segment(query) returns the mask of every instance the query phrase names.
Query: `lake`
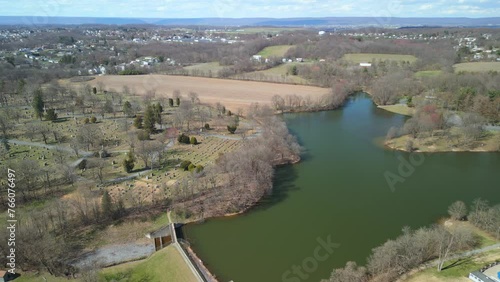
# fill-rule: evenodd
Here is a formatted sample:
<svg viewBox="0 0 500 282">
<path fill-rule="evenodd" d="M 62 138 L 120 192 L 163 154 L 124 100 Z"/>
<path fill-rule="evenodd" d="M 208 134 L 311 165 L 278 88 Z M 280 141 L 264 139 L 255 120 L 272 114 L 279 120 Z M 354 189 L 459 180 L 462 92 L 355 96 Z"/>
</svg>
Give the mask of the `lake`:
<svg viewBox="0 0 500 282">
<path fill-rule="evenodd" d="M 304 148 L 303 159 L 299 164 L 280 167 L 276 170 L 273 194 L 263 200 L 261 204 L 244 215 L 228 218 L 209 220 L 202 224 L 192 224 L 184 227 L 184 232 L 194 249 L 210 270 L 223 282 L 234 280 L 234 282 L 317 281 L 328 278 L 333 268 L 344 266 L 348 260 L 364 264 L 372 249 L 389 239 L 397 237 L 404 226 L 416 228 L 433 224 L 446 215 L 448 206 L 456 200 L 461 200 L 469 204 L 479 196 L 493 203 L 500 203 L 500 153 L 461 153 L 411 154 L 385 149 L 378 144 L 391 126 L 401 126 L 406 118 L 378 109 L 367 94 L 358 94 L 349 99 L 344 107 L 335 111 L 289 114 L 284 116 L 290 130 Z M 388 183 L 386 176 L 392 177 Z"/>
</svg>

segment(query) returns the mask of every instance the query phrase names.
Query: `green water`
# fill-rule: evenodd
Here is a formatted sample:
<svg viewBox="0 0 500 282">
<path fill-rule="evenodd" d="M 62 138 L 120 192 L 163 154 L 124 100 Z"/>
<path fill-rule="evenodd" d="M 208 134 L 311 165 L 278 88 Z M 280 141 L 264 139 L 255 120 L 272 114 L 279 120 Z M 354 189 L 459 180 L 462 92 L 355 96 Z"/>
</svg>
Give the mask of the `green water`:
<svg viewBox="0 0 500 282">
<path fill-rule="evenodd" d="M 397 175 L 401 157 L 409 161 L 410 154 L 382 149 L 374 140 L 378 137 L 383 137 L 391 126 L 403 124 L 405 118 L 376 108 L 367 96 L 360 94 L 351 99 L 343 109 L 326 112 L 293 114 L 285 115 L 289 128 L 298 138 L 305 150 L 302 163 L 277 169 L 273 194 L 263 201 L 261 205 L 244 215 L 231 218 L 209 220 L 205 223 L 186 226 L 184 231 L 195 250 L 212 272 L 223 282 L 232 280 L 236 282 L 315 281 L 328 277 L 333 268 L 342 266 L 350 260 L 363 264 L 373 248 L 398 235 L 404 226 L 419 227 L 431 224 L 446 214 L 447 207 L 456 200 L 462 200 L 468 203 L 479 196 L 493 203 L 500 203 L 500 153 L 454 153 L 426 154 L 423 161 L 403 183 L 396 183 L 392 192 L 384 176 L 385 171 Z M 321 246 L 317 238 L 327 241 L 329 236 L 332 243 L 339 244 L 325 261 L 327 252 L 321 250 L 317 254 L 321 260 L 314 259 L 315 250 Z M 294 265 L 302 267 L 304 261 L 306 268 L 294 273 Z"/>
</svg>

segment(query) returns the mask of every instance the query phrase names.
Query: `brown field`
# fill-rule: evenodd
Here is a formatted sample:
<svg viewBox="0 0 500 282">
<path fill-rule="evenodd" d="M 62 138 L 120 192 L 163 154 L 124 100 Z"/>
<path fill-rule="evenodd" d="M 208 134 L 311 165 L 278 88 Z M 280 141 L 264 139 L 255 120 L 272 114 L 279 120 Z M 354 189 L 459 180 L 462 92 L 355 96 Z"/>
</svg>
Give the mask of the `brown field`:
<svg viewBox="0 0 500 282">
<path fill-rule="evenodd" d="M 151 90 L 155 91 L 157 96 L 163 95 L 171 97 L 174 90 L 179 90 L 185 98 L 189 92 L 197 92 L 202 103 L 214 104 L 220 102 L 233 111 L 240 108 L 245 109 L 251 104 L 257 102 L 261 104 L 270 104 L 272 96 L 276 94 L 283 96 L 290 94 L 294 94 L 305 97 L 310 96 L 313 100 L 320 97 L 325 94 L 329 93 L 330 89 L 310 86 L 280 84 L 260 82 L 243 81 L 208 78 L 179 76 L 160 75 L 118 76 L 109 75 L 111 76 L 101 76 L 89 82 L 92 86 L 96 86 L 100 82 L 104 83 L 106 89 L 113 89 L 120 92 L 125 85 L 138 95 L 142 95 Z"/>
</svg>

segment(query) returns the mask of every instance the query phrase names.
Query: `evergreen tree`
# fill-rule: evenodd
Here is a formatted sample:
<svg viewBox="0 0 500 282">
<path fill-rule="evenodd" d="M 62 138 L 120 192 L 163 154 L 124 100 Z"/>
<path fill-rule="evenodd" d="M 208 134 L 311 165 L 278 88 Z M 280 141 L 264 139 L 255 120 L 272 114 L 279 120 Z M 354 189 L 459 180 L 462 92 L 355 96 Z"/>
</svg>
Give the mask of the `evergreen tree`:
<svg viewBox="0 0 500 282">
<path fill-rule="evenodd" d="M 108 219 L 112 217 L 113 213 L 113 205 L 112 200 L 108 192 L 109 191 L 105 191 L 102 198 L 101 205 L 101 210 L 105 218 L 106 217 Z"/>
<path fill-rule="evenodd" d="M 142 128 L 143 120 L 142 116 L 137 116 L 134 120 L 134 126 L 139 129 Z"/>
<path fill-rule="evenodd" d="M 37 89 L 34 94 L 34 98 L 32 104 L 33 108 L 35 112 L 35 116 L 41 120 L 42 120 L 44 108 L 43 94 L 41 89 Z"/>
<path fill-rule="evenodd" d="M 176 98 L 176 105 L 179 106 L 180 106 L 180 98 Z"/>
<path fill-rule="evenodd" d="M 155 115 L 155 111 L 153 106 L 149 105 L 146 110 L 143 123 L 143 127 L 150 133 L 154 133 L 156 129 L 155 126 L 156 122 Z"/>
<path fill-rule="evenodd" d="M 174 106 L 174 100 L 171 98 L 168 99 L 169 103 L 169 106 L 172 107 Z"/>
<path fill-rule="evenodd" d="M 132 152 L 130 150 L 128 154 L 127 153 L 127 158 L 123 160 L 123 165 L 127 173 L 133 172 L 132 171 L 135 165 L 135 159 Z"/>
<path fill-rule="evenodd" d="M 45 119 L 49 121 L 53 121 L 57 120 L 58 116 L 58 115 L 55 111 L 54 109 L 48 109 L 45 115 Z"/>
<path fill-rule="evenodd" d="M 123 111 L 125 115 L 129 117 L 133 116 L 133 112 L 131 103 L 129 101 L 125 101 L 125 103 L 123 105 Z"/>
</svg>

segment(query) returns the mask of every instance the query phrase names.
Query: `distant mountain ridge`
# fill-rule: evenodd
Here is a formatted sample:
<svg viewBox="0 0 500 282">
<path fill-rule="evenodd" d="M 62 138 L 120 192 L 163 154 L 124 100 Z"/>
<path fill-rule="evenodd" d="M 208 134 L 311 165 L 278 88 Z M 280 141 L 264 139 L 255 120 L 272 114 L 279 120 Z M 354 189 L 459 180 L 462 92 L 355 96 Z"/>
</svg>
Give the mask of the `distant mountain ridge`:
<svg viewBox="0 0 500 282">
<path fill-rule="evenodd" d="M 27 16 L 0 16 L 0 25 L 76 25 L 93 24 L 116 25 L 139 24 L 147 24 L 171 26 L 188 25 L 223 26 L 281 26 L 300 27 L 304 26 L 311 27 L 346 26 L 372 26 L 387 27 L 422 26 L 441 26 L 445 27 L 452 26 L 475 27 L 500 27 L 500 17 L 480 18 L 412 18 L 388 17 L 329 17 L 313 18 L 309 17 L 301 18 L 173 18 L 169 19 L 153 18 L 108 18 L 86 17 L 49 17 Z"/>
</svg>

